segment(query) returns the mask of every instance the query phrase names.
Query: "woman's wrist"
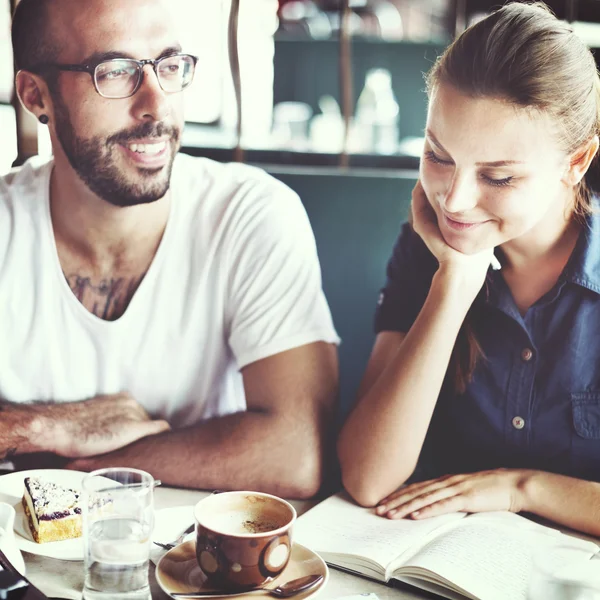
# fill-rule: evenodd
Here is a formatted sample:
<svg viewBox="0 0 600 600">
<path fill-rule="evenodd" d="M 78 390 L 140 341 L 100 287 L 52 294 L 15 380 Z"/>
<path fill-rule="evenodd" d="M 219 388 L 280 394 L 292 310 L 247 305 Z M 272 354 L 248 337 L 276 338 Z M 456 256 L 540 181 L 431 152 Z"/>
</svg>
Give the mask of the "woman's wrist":
<svg viewBox="0 0 600 600">
<path fill-rule="evenodd" d="M 485 277 L 479 281 L 464 269 L 453 266 L 440 265 L 440 267 L 434 275 L 432 282 L 432 289 L 437 288 L 444 299 L 463 307 L 468 310 L 482 287 Z"/>
<path fill-rule="evenodd" d="M 516 491 L 516 510 L 513 512 L 526 512 L 537 513 L 536 506 L 540 487 L 543 487 L 544 480 L 549 474 L 542 471 L 522 469 L 517 471 L 517 479 L 515 487 Z"/>
</svg>

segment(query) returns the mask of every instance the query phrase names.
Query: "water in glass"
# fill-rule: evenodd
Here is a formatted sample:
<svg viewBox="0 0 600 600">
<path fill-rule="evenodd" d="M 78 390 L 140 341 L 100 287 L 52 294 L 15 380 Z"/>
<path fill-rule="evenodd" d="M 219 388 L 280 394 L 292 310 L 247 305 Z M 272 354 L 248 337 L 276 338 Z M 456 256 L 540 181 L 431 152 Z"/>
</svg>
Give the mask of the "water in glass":
<svg viewBox="0 0 600 600">
<path fill-rule="evenodd" d="M 107 598 L 122 598 L 133 599 L 148 597 L 148 560 L 150 532 L 143 524 L 132 519 L 122 518 L 110 518 L 95 522 L 90 530 L 89 550 L 89 566 L 85 580 L 86 599 Z"/>
<path fill-rule="evenodd" d="M 85 583 L 83 593 L 84 600 L 150 600 L 148 573 L 151 536 L 154 522 L 152 492 L 154 479 L 146 473 L 129 469 L 108 469 L 90 474 L 84 481 L 86 502 L 84 508 Z"/>
</svg>

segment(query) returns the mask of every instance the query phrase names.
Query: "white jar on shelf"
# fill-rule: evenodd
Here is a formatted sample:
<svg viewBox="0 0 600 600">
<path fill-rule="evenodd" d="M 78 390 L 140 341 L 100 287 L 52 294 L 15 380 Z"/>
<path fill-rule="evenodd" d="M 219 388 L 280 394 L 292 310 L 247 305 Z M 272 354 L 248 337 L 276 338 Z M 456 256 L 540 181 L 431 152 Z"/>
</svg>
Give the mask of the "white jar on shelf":
<svg viewBox="0 0 600 600">
<path fill-rule="evenodd" d="M 379 68 L 370 70 L 367 73 L 364 87 L 358 99 L 356 110 L 356 123 L 361 151 L 365 153 L 390 154 L 397 152 L 398 147 L 400 108 L 392 88 L 391 73 L 386 69 Z"/>
</svg>

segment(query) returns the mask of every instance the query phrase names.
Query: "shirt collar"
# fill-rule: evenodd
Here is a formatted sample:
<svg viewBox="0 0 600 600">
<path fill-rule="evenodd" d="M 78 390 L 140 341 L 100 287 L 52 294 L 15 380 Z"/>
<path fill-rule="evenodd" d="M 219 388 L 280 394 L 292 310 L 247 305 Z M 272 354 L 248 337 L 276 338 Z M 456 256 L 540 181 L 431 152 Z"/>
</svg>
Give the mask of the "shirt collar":
<svg viewBox="0 0 600 600">
<path fill-rule="evenodd" d="M 600 295 L 600 198 L 596 197 L 593 203 L 593 211 L 587 218 L 576 245 L 563 273 L 564 280 L 584 287 Z"/>
</svg>

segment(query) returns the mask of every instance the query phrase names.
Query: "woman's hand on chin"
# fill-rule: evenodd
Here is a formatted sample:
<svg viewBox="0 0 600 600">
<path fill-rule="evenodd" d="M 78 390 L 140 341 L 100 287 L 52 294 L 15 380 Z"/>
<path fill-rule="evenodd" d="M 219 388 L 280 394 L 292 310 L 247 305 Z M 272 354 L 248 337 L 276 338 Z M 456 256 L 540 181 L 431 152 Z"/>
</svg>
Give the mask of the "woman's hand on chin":
<svg viewBox="0 0 600 600">
<path fill-rule="evenodd" d="M 428 248 L 438 261 L 440 273 L 447 276 L 448 280 L 459 283 L 464 292 L 471 288 L 476 296 L 484 283 L 487 270 L 493 262 L 497 263 L 493 253 L 493 247 L 481 251 L 474 254 L 465 254 L 451 247 L 445 240 L 438 224 L 437 216 L 428 199 L 419 179 L 412 193 L 411 213 L 413 230 L 423 239 Z"/>
</svg>

